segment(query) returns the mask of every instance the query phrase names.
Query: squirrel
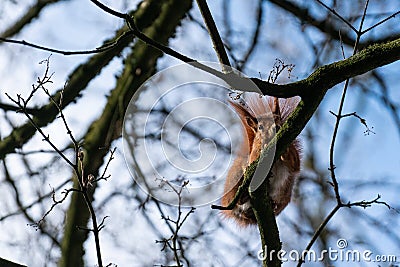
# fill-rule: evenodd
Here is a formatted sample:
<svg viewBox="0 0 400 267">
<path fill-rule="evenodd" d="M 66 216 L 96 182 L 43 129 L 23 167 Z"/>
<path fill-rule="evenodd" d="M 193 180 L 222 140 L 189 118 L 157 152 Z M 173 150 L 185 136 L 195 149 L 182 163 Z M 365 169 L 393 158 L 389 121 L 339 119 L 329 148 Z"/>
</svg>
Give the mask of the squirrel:
<svg viewBox="0 0 400 267">
<path fill-rule="evenodd" d="M 262 96 L 257 93 L 241 93 L 234 97 L 230 94 L 229 103 L 237 113 L 244 127 L 244 139 L 241 145 L 234 161 L 228 172 L 224 187 L 224 194 L 221 200 L 221 204 L 226 207 L 230 204 L 243 180 L 243 175 L 247 167 L 258 158 L 264 145 L 268 143 L 293 111 L 298 102 L 298 98 L 283 99 L 279 99 L 275 97 Z M 292 142 L 284 153 L 275 162 L 272 166 L 270 172 L 270 176 L 269 195 L 272 201 L 275 217 L 287 206 L 290 201 L 294 183 L 300 172 L 300 145 L 297 139 Z M 253 225 L 257 223 L 250 201 L 249 193 L 247 191 L 242 193 L 235 207 L 231 210 L 223 210 L 222 213 L 227 218 L 232 218 L 240 226 L 246 226 Z"/>
</svg>

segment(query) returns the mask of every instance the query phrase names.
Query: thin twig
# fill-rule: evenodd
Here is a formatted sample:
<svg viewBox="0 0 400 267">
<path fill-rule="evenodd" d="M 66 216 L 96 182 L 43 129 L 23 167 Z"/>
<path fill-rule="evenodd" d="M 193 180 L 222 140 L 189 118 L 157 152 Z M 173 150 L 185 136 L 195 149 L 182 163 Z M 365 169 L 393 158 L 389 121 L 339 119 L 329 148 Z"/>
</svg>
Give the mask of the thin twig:
<svg viewBox="0 0 400 267">
<path fill-rule="evenodd" d="M 71 180 L 67 179 L 53 190 L 53 187 L 52 190 L 50 192 L 43 195 L 38 198 L 33 202 L 32 203 L 19 208 L 18 210 L 7 214 L 2 217 L 0 217 L 0 222 L 8 218 L 25 212 L 29 209 L 51 196 L 52 196 L 54 191 L 57 191 L 64 187 L 64 186 L 70 182 L 70 181 Z"/>
<path fill-rule="evenodd" d="M 44 141 L 45 141 L 63 158 L 65 162 L 72 167 L 77 177 L 80 189 L 71 188 L 73 189 L 67 189 L 64 193 L 64 197 L 60 200 L 55 200 L 55 191 L 53 195 L 53 204 L 38 223 L 34 224 L 39 225 L 44 219 L 54 208 L 58 204 L 63 203 L 67 196 L 71 192 L 76 192 L 82 194 L 88 209 L 92 222 L 93 227 L 91 230 L 94 236 L 98 266 L 103 267 L 100 244 L 99 233 L 102 228 L 104 228 L 104 219 L 98 226 L 96 215 L 88 192 L 88 188 L 93 180 L 96 179 L 90 177 L 91 173 L 86 177 L 84 170 L 84 152 L 80 149 L 79 144 L 74 137 L 71 130 L 68 125 L 67 121 L 62 112 L 63 98 L 61 92 L 60 101 L 58 102 L 51 96 L 48 90 L 45 86 L 48 83 L 52 83 L 51 78 L 53 74 L 49 75 L 49 58 L 40 63 L 46 63 L 46 69 L 42 78 L 38 78 L 36 85 L 32 85 L 32 91 L 26 100 L 19 95 L 17 95 L 17 99 L 13 99 L 10 95 L 6 94 L 8 98 L 18 106 L 38 132 L 42 135 Z M 75 163 L 68 159 L 63 152 L 58 149 L 57 147 L 36 123 L 34 119 L 27 113 L 25 109 L 27 105 L 39 88 L 40 88 L 44 91 L 46 95 L 50 97 L 51 102 L 55 105 L 59 112 L 65 128 L 69 137 L 73 144 L 75 149 Z"/>
<path fill-rule="evenodd" d="M 51 188 L 52 194 L 51 193 L 52 197 L 53 203 L 50 208 L 46 211 L 40 220 L 36 223 L 34 224 L 38 227 L 42 224 L 47 216 L 52 212 L 54 208 L 65 201 L 69 194 L 69 193 L 73 192 L 77 192 L 81 193 L 81 191 L 73 188 L 67 189 L 62 192 L 63 196 L 61 199 L 57 200 L 55 195 L 55 191 L 54 188 Z"/>
<path fill-rule="evenodd" d="M 49 232 L 41 225 L 37 225 L 35 221 L 29 214 L 27 210 L 23 208 L 22 200 L 20 196 L 22 195 L 19 191 L 17 186 L 14 180 L 11 176 L 8 170 L 8 167 L 5 160 L 2 161 L 3 167 L 5 171 L 5 180 L 12 188 L 15 193 L 15 200 L 17 205 L 20 209 L 20 210 L 25 217 L 32 224 L 27 224 L 37 226 L 36 230 L 39 230 L 44 234 L 51 239 L 53 243 L 57 245 L 59 247 L 61 246 L 60 243 L 53 234 Z"/>
<path fill-rule="evenodd" d="M 344 115 L 342 114 L 344 106 L 344 103 L 348 88 L 350 79 L 346 79 L 345 83 L 337 115 L 332 112 L 336 117 L 336 121 L 331 142 L 329 156 L 329 168 L 336 201 L 336 207 L 331 211 L 318 228 L 311 239 L 306 248 L 305 251 L 309 250 L 318 238 L 328 223 L 341 207 L 345 207 L 346 206 L 342 201 L 339 189 L 339 186 L 335 171 L 334 157 L 335 145 L 339 128 L 340 122 Z M 365 6 L 362 18 L 360 23 L 359 30 L 356 30 L 352 28 L 357 34 L 356 42 L 355 42 L 353 50 L 353 56 L 357 53 L 358 49 L 358 45 L 360 41 L 362 34 L 362 29 L 366 14 L 369 2 L 369 0 L 367 0 Z M 338 14 L 333 10 L 329 8 L 324 4 L 320 0 L 316 0 L 330 10 L 334 14 L 347 23 L 345 24 L 352 25 L 345 20 Z M 376 203 L 377 199 L 376 199 L 371 202 L 355 202 L 353 206 L 360 206 L 369 204 Z M 302 255 L 297 265 L 299 267 L 305 262 L 305 255 Z M 347 207 L 351 207 L 351 205 L 347 203 Z"/>
<path fill-rule="evenodd" d="M 357 33 L 358 32 L 356 28 L 347 20 L 344 18 L 333 9 L 329 7 L 324 3 L 320 0 L 316 0 L 316 1 L 329 11 L 336 16 L 347 25 L 355 32 Z"/>
<path fill-rule="evenodd" d="M 124 19 L 126 18 L 126 14 L 122 13 L 119 12 L 112 9 L 107 6 L 96 0 L 89 0 L 93 3 L 106 12 L 114 16 Z"/>
<path fill-rule="evenodd" d="M 114 159 L 114 155 L 116 150 L 116 148 L 112 148 L 114 149 L 110 149 L 110 156 L 106 163 L 106 165 L 100 178 L 96 179 L 95 178 L 92 182 L 100 182 L 98 181 L 103 180 L 107 181 L 107 179 L 111 176 L 109 175 L 106 176 L 106 173 L 112 160 Z M 92 179 L 88 179 L 89 182 L 91 182 L 91 180 Z"/>
<path fill-rule="evenodd" d="M 362 31 L 361 30 L 361 34 L 363 34 L 371 30 L 387 21 L 391 19 L 396 17 L 396 16 L 400 14 L 400 10 L 396 12 L 384 19 L 375 24 L 368 28 Z"/>
<path fill-rule="evenodd" d="M 65 55 L 83 55 L 100 53 L 108 51 L 113 49 L 114 48 L 126 38 L 134 36 L 132 31 L 128 31 L 126 32 L 125 32 L 113 42 L 91 50 L 70 51 L 62 50 L 57 49 L 44 46 L 35 44 L 24 40 L 20 40 L 10 39 L 0 37 L 0 42 L 17 44 L 32 47 L 40 50 L 47 51 L 53 53 Z"/>
<path fill-rule="evenodd" d="M 179 254 L 183 255 L 183 247 L 179 237 L 179 232 L 185 222 L 189 216 L 191 214 L 195 211 L 195 207 L 191 207 L 189 211 L 187 212 L 185 216 L 182 216 L 183 212 L 182 211 L 182 192 L 186 187 L 190 181 L 183 181 L 181 185 L 177 188 L 167 180 L 163 179 L 160 179 L 162 183 L 167 185 L 177 196 L 178 200 L 178 214 L 176 219 L 172 219 L 168 216 L 162 215 L 162 217 L 169 227 L 170 227 L 172 234 L 170 238 L 161 240 L 162 241 L 155 241 L 158 243 L 163 243 L 162 251 L 163 249 L 164 251 L 166 247 L 170 248 L 173 252 L 175 261 L 178 267 L 182 266 L 178 252 L 178 251 L 182 252 Z M 175 226 L 171 227 L 170 223 Z"/>
<path fill-rule="evenodd" d="M 12 98 L 7 92 L 6 96 L 13 102 L 19 106 L 19 107 L 26 116 L 31 123 L 37 130 L 42 136 L 44 141 L 45 141 L 71 166 L 74 167 L 74 164 L 58 149 L 56 145 L 53 144 L 48 135 L 45 134 L 42 129 L 38 126 L 29 113 L 25 111 L 24 107 L 27 103 L 25 99 L 24 99 L 19 95 L 17 95 L 17 99 Z"/>
<path fill-rule="evenodd" d="M 359 119 L 360 123 L 364 125 L 366 129 L 364 132 L 365 135 L 369 135 L 370 133 L 375 134 L 376 134 L 372 129 L 375 127 L 369 128 L 369 126 L 367 124 L 366 119 L 365 119 L 360 116 L 355 112 L 350 113 L 346 114 L 340 116 L 331 111 L 328 111 L 337 118 L 341 118 L 350 117 L 352 116 L 358 119 Z"/>
<path fill-rule="evenodd" d="M 337 114 L 336 121 L 333 133 L 330 149 L 330 165 L 329 170 L 331 174 L 332 183 L 334 188 L 335 195 L 337 202 L 339 205 L 342 203 L 340 197 L 339 188 L 335 173 L 334 156 L 334 152 L 336 140 L 339 128 L 339 125 L 342 118 L 342 113 L 344 106 L 345 97 L 346 97 L 350 79 L 346 79 L 342 95 L 339 106 L 339 109 Z M 353 51 L 353 55 L 357 54 L 358 46 L 362 33 L 361 32 L 365 18 L 367 7 L 370 0 L 367 0 L 362 19 L 361 20 L 359 30 L 355 32 L 357 32 L 357 36 Z"/>
<path fill-rule="evenodd" d="M 341 206 L 337 204 L 333 209 L 327 216 L 314 233 L 312 237 L 304 251 L 309 251 L 315 242 L 319 237 L 326 226 L 336 213 L 337 213 Z M 302 255 L 302 256 L 299 260 L 297 267 L 300 267 L 305 261 L 305 255 Z"/>
</svg>

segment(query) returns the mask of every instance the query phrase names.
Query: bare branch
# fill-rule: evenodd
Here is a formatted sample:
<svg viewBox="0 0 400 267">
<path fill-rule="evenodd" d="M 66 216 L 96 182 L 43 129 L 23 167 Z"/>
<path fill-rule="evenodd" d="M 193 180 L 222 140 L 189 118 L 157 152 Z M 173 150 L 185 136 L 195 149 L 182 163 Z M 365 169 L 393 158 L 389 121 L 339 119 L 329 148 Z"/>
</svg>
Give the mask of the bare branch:
<svg viewBox="0 0 400 267">
<path fill-rule="evenodd" d="M 30 47 L 44 51 L 47 51 L 53 53 L 65 55 L 80 55 L 95 54 L 105 52 L 112 50 L 122 43 L 127 39 L 131 39 L 133 35 L 133 31 L 127 31 L 122 34 L 114 41 L 92 50 L 71 51 L 61 50 L 40 45 L 35 44 L 24 40 L 17 40 L 0 37 L 0 42 L 17 44 L 26 46 Z"/>
<path fill-rule="evenodd" d="M 94 180 L 94 182 L 97 182 L 101 180 L 107 180 L 110 176 L 111 175 L 106 176 L 106 173 L 111 162 L 114 158 L 114 153 L 115 155 L 116 148 L 115 148 L 111 150 L 110 151 L 110 156 L 107 162 L 103 172 L 99 179 Z"/>
<path fill-rule="evenodd" d="M 25 100 L 19 95 L 17 95 L 17 99 L 15 99 L 10 96 L 6 93 L 7 97 L 19 107 L 26 116 L 28 119 L 37 130 L 43 137 L 43 140 L 47 142 L 68 164 L 72 167 L 74 168 L 75 166 L 57 147 L 50 139 L 48 135 L 46 135 L 43 131 L 36 123 L 33 119 L 28 112 L 25 111 L 25 108 L 28 102 Z"/>
<path fill-rule="evenodd" d="M 81 191 L 73 188 L 67 189 L 66 189 L 62 192 L 63 196 L 60 200 L 57 200 L 56 198 L 56 194 L 54 188 L 51 188 L 52 193 L 52 197 L 53 203 L 51 207 L 48 210 L 37 223 L 34 223 L 33 226 L 38 227 L 43 223 L 45 219 L 53 210 L 56 206 L 63 203 L 71 192 L 77 192 L 81 193 Z"/>
<path fill-rule="evenodd" d="M 329 11 L 336 16 L 342 21 L 356 33 L 358 33 L 357 29 L 347 20 L 344 18 L 333 9 L 329 7 L 323 2 L 320 0 L 316 0 L 316 1 Z"/>
<path fill-rule="evenodd" d="M 122 13 L 119 12 L 114 10 L 107 6 L 96 0 L 89 0 L 93 3 L 107 13 L 108 13 L 114 16 L 124 19 L 126 19 L 126 14 Z"/>
<path fill-rule="evenodd" d="M 211 13 L 207 4 L 206 0 L 197 0 L 197 2 L 210 36 L 212 40 L 213 44 L 219 60 L 222 66 L 222 71 L 225 73 L 230 72 L 229 68 L 231 65 L 228 57 L 222 40 Z"/>
<path fill-rule="evenodd" d="M 382 20 L 368 28 L 362 31 L 361 30 L 361 34 L 362 34 L 366 33 L 380 25 L 381 25 L 387 21 L 391 19 L 396 17 L 396 16 L 400 14 L 400 10 L 396 12 Z"/>
<path fill-rule="evenodd" d="M 176 220 L 172 219 L 168 216 L 162 215 L 162 217 L 167 224 L 171 230 L 171 237 L 167 239 L 164 239 L 160 241 L 155 241 L 158 243 L 163 243 L 162 251 L 168 246 L 173 252 L 175 261 L 178 267 L 182 266 L 179 255 L 178 250 L 182 256 L 183 251 L 183 247 L 180 241 L 179 232 L 184 223 L 190 215 L 195 211 L 195 207 L 191 207 L 189 211 L 182 217 L 182 192 L 186 187 L 189 181 L 183 181 L 181 185 L 177 188 L 166 179 L 158 179 L 175 193 L 176 193 L 178 200 L 178 214 Z M 171 227 L 170 223 L 173 225 Z"/>
<path fill-rule="evenodd" d="M 45 7 L 63 0 L 37 0 L 36 3 L 31 6 L 20 19 L 11 26 L 5 30 L 1 33 L 0 32 L 0 37 L 7 38 L 12 36 L 18 33 L 19 32 L 34 19 L 39 17 L 39 16 L 44 9 Z"/>
<path fill-rule="evenodd" d="M 325 228 L 326 226 L 333 217 L 339 210 L 340 209 L 340 205 L 336 205 L 332 210 L 326 217 L 323 221 L 318 228 L 317 228 L 308 244 L 304 250 L 305 251 L 309 251 L 315 242 L 320 236 L 322 232 Z M 297 267 L 300 267 L 305 261 L 305 255 L 302 255 L 298 262 Z"/>
<path fill-rule="evenodd" d="M 360 123 L 364 125 L 366 129 L 364 133 L 365 135 L 369 135 L 371 133 L 375 134 L 375 133 L 372 129 L 375 127 L 369 128 L 368 126 L 365 119 L 360 116 L 355 112 L 349 113 L 350 114 L 345 114 L 340 116 L 331 111 L 329 112 L 337 118 L 343 118 L 352 116 L 358 119 L 359 119 Z"/>
<path fill-rule="evenodd" d="M 24 207 L 24 206 L 20 197 L 20 193 L 17 187 L 15 182 L 12 178 L 8 170 L 5 160 L 3 160 L 3 166 L 5 170 L 5 174 L 6 182 L 9 183 L 15 193 L 15 200 L 17 205 L 22 213 L 25 217 L 31 224 L 32 225 L 36 225 L 36 223 L 34 219 L 29 215 L 27 209 L 22 208 Z M 49 232 L 43 227 L 40 225 L 38 225 L 37 230 L 39 230 L 48 237 L 50 238 L 55 245 L 60 246 L 60 244 L 58 240 Z"/>
<path fill-rule="evenodd" d="M 4 103 L 0 103 L 0 109 L 5 110 L 3 111 L 8 111 L 21 112 L 21 111 L 20 107 L 17 106 Z M 40 113 L 39 109 L 33 108 L 25 108 L 26 112 L 31 115 L 38 115 Z"/>
<path fill-rule="evenodd" d="M 245 54 L 243 58 L 238 65 L 238 69 L 239 71 L 243 69 L 244 69 L 255 49 L 258 43 L 258 42 L 260 31 L 262 25 L 263 13 L 264 15 L 263 8 L 263 0 L 259 0 L 256 13 L 256 24 L 251 42 L 251 43 Z"/>
</svg>

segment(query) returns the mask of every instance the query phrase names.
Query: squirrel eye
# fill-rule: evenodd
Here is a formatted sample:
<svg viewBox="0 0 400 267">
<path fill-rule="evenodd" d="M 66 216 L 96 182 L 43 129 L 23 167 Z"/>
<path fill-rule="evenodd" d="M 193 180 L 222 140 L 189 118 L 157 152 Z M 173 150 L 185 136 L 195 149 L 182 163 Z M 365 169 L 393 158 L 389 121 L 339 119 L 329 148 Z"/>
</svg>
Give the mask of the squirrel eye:
<svg viewBox="0 0 400 267">
<path fill-rule="evenodd" d="M 259 126 L 258 124 L 258 130 L 262 131 L 263 129 L 264 131 L 264 126 L 260 124 Z"/>
</svg>

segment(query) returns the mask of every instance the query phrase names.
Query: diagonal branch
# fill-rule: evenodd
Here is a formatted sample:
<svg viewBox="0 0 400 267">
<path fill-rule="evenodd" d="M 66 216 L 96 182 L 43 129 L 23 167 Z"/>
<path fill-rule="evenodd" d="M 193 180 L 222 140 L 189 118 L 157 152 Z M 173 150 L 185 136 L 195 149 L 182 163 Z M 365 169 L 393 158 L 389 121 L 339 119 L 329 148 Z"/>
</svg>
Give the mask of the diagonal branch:
<svg viewBox="0 0 400 267">
<path fill-rule="evenodd" d="M 41 13 L 46 6 L 62 1 L 66 1 L 64 0 L 37 0 L 35 4 L 31 6 L 21 18 L 10 27 L 5 30 L 1 33 L 0 32 L 0 37 L 7 38 L 13 36 L 18 33 L 27 25 L 33 20 L 36 18 L 38 18 Z"/>
<path fill-rule="evenodd" d="M 354 45 L 354 38 L 349 35 L 348 33 L 341 31 L 337 28 L 331 23 L 327 20 L 319 20 L 311 15 L 308 9 L 301 7 L 290 1 L 284 0 L 270 0 L 268 1 L 290 13 L 299 19 L 303 22 L 307 22 L 322 32 L 328 34 L 332 38 L 338 41 L 341 41 L 347 45 Z M 339 31 L 341 35 L 341 39 L 340 40 Z"/>
<path fill-rule="evenodd" d="M 316 1 L 331 13 L 333 14 L 340 20 L 344 23 L 351 29 L 354 31 L 352 32 L 358 32 L 356 28 L 347 20 L 344 18 L 338 13 L 337 13 L 335 9 L 331 8 L 325 4 L 325 3 L 320 0 L 316 0 Z"/>
<path fill-rule="evenodd" d="M 110 43 L 106 43 L 106 44 L 100 47 L 90 50 L 86 50 L 70 51 L 47 47 L 29 42 L 24 40 L 20 40 L 10 39 L 0 37 L 0 45 L 3 41 L 3 43 L 9 43 L 22 45 L 49 52 L 58 54 L 67 55 L 80 55 L 95 54 L 105 52 L 111 50 L 115 48 L 126 39 L 132 40 L 133 36 L 133 32 L 131 31 L 127 31 L 122 34 L 114 41 Z"/>
<path fill-rule="evenodd" d="M 227 72 L 231 71 L 227 67 L 231 66 L 223 43 L 213 18 L 208 6 L 206 0 L 197 0 L 197 2 L 207 28 L 210 36 L 212 40 L 214 48 L 217 54 L 219 60 L 222 65 L 223 72 Z"/>
<path fill-rule="evenodd" d="M 113 50 L 103 53 L 94 55 L 85 62 L 77 67 L 69 76 L 69 80 L 65 87 L 59 90 L 51 97 L 57 101 L 61 98 L 61 92 L 63 92 L 63 108 L 76 101 L 80 98 L 83 90 L 85 90 L 90 81 L 100 73 L 103 67 L 105 67 L 112 59 L 120 54 L 123 49 L 129 45 L 132 39 L 130 38 L 124 38 L 114 48 Z M 22 146 L 29 141 L 36 132 L 36 129 L 28 122 L 16 128 L 7 136 L 0 141 L 0 159 L 2 159 L 9 153 L 11 153 Z M 37 109 L 37 113 L 32 118 L 40 128 L 47 125 L 56 119 L 58 112 L 57 107 L 51 102 Z M 140 10 L 141 14 L 136 16 L 136 22 L 139 28 L 148 26 L 154 18 L 154 15 L 147 10 L 158 9 L 159 3 L 150 2 L 148 6 L 145 10 Z M 128 30 L 126 26 L 118 30 L 113 38 L 104 42 L 108 44 L 114 42 L 119 39 L 122 34 Z"/>
<path fill-rule="evenodd" d="M 297 5 L 291 1 L 283 0 L 268 0 L 270 2 L 295 16 L 302 22 L 306 22 L 310 25 L 316 28 L 320 31 L 328 35 L 333 39 L 344 43 L 349 46 L 354 46 L 355 39 L 349 33 L 341 31 L 340 29 L 333 24 L 327 20 L 321 20 L 311 15 L 309 9 Z M 377 39 L 368 39 L 360 43 L 359 48 L 364 48 L 371 44 L 376 43 L 382 43 L 396 39 L 400 37 L 399 34 L 390 33 L 390 35 Z M 367 32 L 399 14 L 400 10 L 391 15 L 367 29 L 363 31 L 363 33 Z"/>
<path fill-rule="evenodd" d="M 384 44 L 379 44 L 373 45 L 346 59 L 329 64 L 318 68 L 308 77 L 302 80 L 292 83 L 281 85 L 268 83 L 257 78 L 250 78 L 259 88 L 263 94 L 286 98 L 295 96 L 308 97 L 312 97 L 316 94 L 322 93 L 336 85 L 350 78 L 360 75 L 377 68 L 400 60 L 400 38 L 397 39 Z"/>
<path fill-rule="evenodd" d="M 248 63 L 249 59 L 253 53 L 254 52 L 259 40 L 259 37 L 262 24 L 263 14 L 264 16 L 263 7 L 263 0 L 259 0 L 259 1 L 256 13 L 257 21 L 256 19 L 256 24 L 253 35 L 251 43 L 243 58 L 238 65 L 238 70 L 240 71 L 245 68 L 246 64 Z"/>
</svg>

